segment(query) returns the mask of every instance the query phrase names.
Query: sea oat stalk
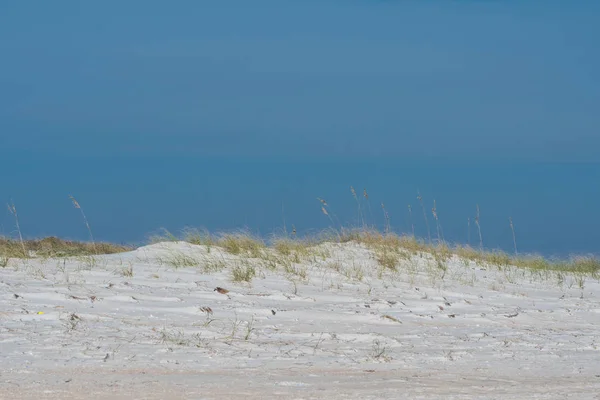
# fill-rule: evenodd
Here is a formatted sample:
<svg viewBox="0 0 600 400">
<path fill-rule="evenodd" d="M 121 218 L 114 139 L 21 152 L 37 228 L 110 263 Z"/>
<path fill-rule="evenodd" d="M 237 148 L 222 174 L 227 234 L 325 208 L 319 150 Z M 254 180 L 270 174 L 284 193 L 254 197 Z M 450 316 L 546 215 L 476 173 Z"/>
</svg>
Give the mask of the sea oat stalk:
<svg viewBox="0 0 600 400">
<path fill-rule="evenodd" d="M 467 237 L 468 241 L 467 242 L 470 247 L 471 243 L 471 220 L 469 216 L 467 220 L 468 228 Z"/>
<path fill-rule="evenodd" d="M 428 240 L 430 244 L 431 242 L 431 235 L 429 226 L 428 221 L 427 214 L 424 206 L 422 197 L 419 191 L 418 190 L 418 194 L 417 198 L 419 201 L 422 209 L 425 222 L 427 230 L 428 236 Z"/>
<path fill-rule="evenodd" d="M 436 201 L 434 200 L 432 211 L 432 214 L 436 222 L 437 234 L 438 238 L 438 242 L 444 242 L 443 233 L 439 219 L 436 206 Z"/>
<path fill-rule="evenodd" d="M 517 247 L 515 230 L 513 222 L 512 217 L 509 217 L 509 221 L 512 233 L 515 255 L 516 257 L 518 254 Z"/>
<path fill-rule="evenodd" d="M 483 251 L 483 243 L 481 230 L 480 223 L 480 211 L 478 203 L 476 206 L 476 212 L 475 223 L 478 229 L 478 231 L 480 242 L 480 250 Z"/>
<path fill-rule="evenodd" d="M 362 211 L 360 201 L 353 186 L 350 186 L 351 193 L 357 204 L 358 210 L 358 221 L 360 224 L 361 222 L 364 230 L 365 225 L 364 218 Z"/>
<path fill-rule="evenodd" d="M 80 210 L 82 216 L 85 224 L 88 230 L 94 253 L 96 253 L 96 249 L 95 242 L 93 236 L 92 231 L 86 216 L 82 208 L 76 199 L 71 195 L 68 196 L 71 200 L 75 208 Z"/>
<path fill-rule="evenodd" d="M 389 234 L 391 230 L 390 219 L 389 215 L 387 211 L 383 202 L 382 201 L 381 206 L 383 211 L 385 223 L 384 229 L 386 234 Z"/>
<path fill-rule="evenodd" d="M 331 216 L 327 210 L 328 205 L 326 201 L 320 198 L 317 198 L 321 203 L 322 204 L 321 209 L 322 213 L 329 218 L 330 222 L 331 222 L 333 227 L 335 227 L 335 224 Z"/>
<path fill-rule="evenodd" d="M 413 219 L 412 212 L 412 207 L 409 203 L 408 207 L 409 217 L 409 222 L 411 226 L 412 233 L 413 239 L 415 236 L 415 231 Z"/>
<path fill-rule="evenodd" d="M 28 257 L 28 254 L 25 247 L 20 226 L 17 209 L 13 202 L 9 203 L 11 204 L 7 204 L 8 209 L 11 214 L 15 217 L 15 222 L 21 245 L 24 257 Z"/>
<path fill-rule="evenodd" d="M 363 196 L 366 200 L 369 211 L 369 215 L 371 219 L 372 223 L 374 223 L 374 220 L 372 210 L 370 205 L 369 196 L 366 190 L 367 189 L 363 189 Z"/>
<path fill-rule="evenodd" d="M 324 207 L 325 206 L 321 207 L 321 209 L 324 215 L 326 215 L 329 219 L 332 224 L 332 226 L 336 227 L 335 226 L 335 224 L 333 220 L 329 214 L 326 208 Z"/>
</svg>

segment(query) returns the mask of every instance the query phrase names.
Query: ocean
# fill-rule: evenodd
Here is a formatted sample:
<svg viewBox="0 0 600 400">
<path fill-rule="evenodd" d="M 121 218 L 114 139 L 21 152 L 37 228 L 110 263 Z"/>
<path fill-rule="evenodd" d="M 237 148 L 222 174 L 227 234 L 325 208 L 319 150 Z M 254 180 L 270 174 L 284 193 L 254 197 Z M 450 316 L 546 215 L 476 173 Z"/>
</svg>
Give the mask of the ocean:
<svg viewBox="0 0 600 400">
<path fill-rule="evenodd" d="M 539 253 L 549 257 L 565 257 L 576 254 L 600 254 L 598 230 L 600 223 L 600 163 L 555 163 L 502 161 L 440 161 L 357 159 L 328 159 L 276 160 L 188 157 L 121 157 L 45 156 L 29 159 L 21 157 L 5 158 L 3 184 L 0 188 L 0 198 L 17 206 L 24 236 L 31 238 L 52 235 L 74 239 L 87 239 L 87 231 L 77 210 L 73 207 L 67 195 L 73 195 L 83 207 L 97 240 L 135 244 L 142 244 L 162 227 L 176 234 L 186 227 L 205 228 L 213 232 L 246 229 L 265 238 L 296 228 L 298 235 L 314 234 L 324 229 L 368 225 L 383 230 L 386 223 L 381 203 L 384 203 L 392 230 L 398 233 L 414 233 L 425 240 L 442 238 L 451 243 L 479 245 L 479 235 L 475 222 L 477 206 L 484 248 L 514 252 L 514 244 L 509 218 L 513 220 L 518 253 Z M 13 216 L 8 212 L 0 218 L 1 235 L 15 236 Z M 330 218 L 322 213 L 320 199 L 327 201 Z M 434 201 L 438 220 L 436 224 L 432 211 Z M 351 192 L 351 185 L 355 189 L 359 205 Z"/>
</svg>

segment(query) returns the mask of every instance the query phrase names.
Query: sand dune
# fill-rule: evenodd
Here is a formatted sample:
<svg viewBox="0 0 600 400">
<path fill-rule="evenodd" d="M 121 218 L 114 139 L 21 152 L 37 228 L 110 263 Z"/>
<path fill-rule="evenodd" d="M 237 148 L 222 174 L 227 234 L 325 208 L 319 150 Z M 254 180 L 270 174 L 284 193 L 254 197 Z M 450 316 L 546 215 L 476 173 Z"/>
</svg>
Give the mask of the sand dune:
<svg viewBox="0 0 600 400">
<path fill-rule="evenodd" d="M 146 246 L 128 253 L 64 259 L 11 259 L 7 267 L 0 269 L 0 399 L 230 399 L 321 399 L 439 398 L 498 399 L 600 398 L 600 282 L 590 278 L 476 264 L 453 256 L 443 267 L 425 254 L 403 254 L 395 271 L 380 265 L 373 250 L 359 243 L 324 244 L 303 253 L 284 256 L 265 249 L 263 255 L 232 255 L 219 248 L 172 242 Z M 233 282 L 233 270 L 254 275 L 250 282 Z M 229 291 L 224 294 L 214 290 L 217 286 Z"/>
</svg>

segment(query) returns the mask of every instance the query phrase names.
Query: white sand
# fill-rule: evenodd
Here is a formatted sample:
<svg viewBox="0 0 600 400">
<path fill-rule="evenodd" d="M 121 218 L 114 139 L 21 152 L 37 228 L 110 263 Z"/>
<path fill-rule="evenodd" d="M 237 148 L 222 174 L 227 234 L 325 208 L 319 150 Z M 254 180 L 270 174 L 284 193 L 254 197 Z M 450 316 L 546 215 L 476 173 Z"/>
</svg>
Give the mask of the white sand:
<svg viewBox="0 0 600 400">
<path fill-rule="evenodd" d="M 573 277 L 536 276 L 519 269 L 501 270 L 452 259 L 443 279 L 435 262 L 416 256 L 399 264 L 399 272 L 381 271 L 372 251 L 358 244 L 324 245 L 321 254 L 292 267 L 306 270 L 307 278 L 260 266 L 264 261 L 226 254 L 218 249 L 179 243 L 165 243 L 144 247 L 128 253 L 96 257 L 93 263 L 88 259 L 11 260 L 9 266 L 0 270 L 0 399 L 267 399 L 271 398 L 300 399 L 460 398 L 469 399 L 599 399 L 600 387 L 600 283 L 591 279 L 582 282 Z M 232 283 L 232 267 L 259 264 L 253 283 Z M 196 260 L 200 266 L 175 268 L 170 262 L 185 255 Z M 221 272 L 203 272 L 202 266 L 223 261 L 226 267 Z M 218 286 L 230 290 L 226 296 L 212 290 Z M 122 270 L 131 268 L 133 276 L 123 276 Z M 212 315 L 200 310 L 210 306 Z"/>
</svg>

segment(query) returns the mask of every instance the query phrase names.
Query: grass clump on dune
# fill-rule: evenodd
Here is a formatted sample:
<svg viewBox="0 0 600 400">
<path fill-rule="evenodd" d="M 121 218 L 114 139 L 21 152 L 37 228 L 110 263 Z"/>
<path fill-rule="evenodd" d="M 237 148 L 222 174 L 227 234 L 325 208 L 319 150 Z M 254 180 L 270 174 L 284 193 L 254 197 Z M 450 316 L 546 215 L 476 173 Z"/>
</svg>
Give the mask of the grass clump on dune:
<svg viewBox="0 0 600 400">
<path fill-rule="evenodd" d="M 600 259 L 592 256 L 579 256 L 564 260 L 554 260 L 546 258 L 540 255 L 523 255 L 515 256 L 499 250 L 491 251 L 486 251 L 476 250 L 466 246 L 457 246 L 453 250 L 456 255 L 462 258 L 481 264 L 491 265 L 500 267 L 507 266 L 513 266 L 538 271 L 558 271 L 576 273 L 581 274 L 600 275 Z"/>
<path fill-rule="evenodd" d="M 574 257 L 568 260 L 551 261 L 539 256 L 533 256 L 531 257 L 521 257 L 514 259 L 514 265 L 520 267 L 538 270 L 546 270 L 568 272 L 579 274 L 586 274 L 594 276 L 600 276 L 600 259 L 589 256 L 582 256 Z"/>
<path fill-rule="evenodd" d="M 0 237 L 0 255 L 9 258 L 27 258 L 31 256 L 47 258 L 54 257 L 61 257 L 84 256 L 102 254 L 110 254 L 131 251 L 133 247 L 108 243 L 92 243 L 76 241 L 63 240 L 56 237 L 49 237 L 41 239 L 18 241 L 8 238 Z M 26 253 L 22 252 L 24 247 Z"/>
<path fill-rule="evenodd" d="M 190 228 L 184 229 L 180 237 L 163 228 L 160 233 L 150 236 L 149 241 L 153 244 L 163 242 L 168 242 L 183 241 L 191 244 L 209 246 L 207 247 L 217 246 L 234 255 L 249 255 L 256 258 L 261 257 L 261 251 L 266 248 L 265 242 L 260 238 L 246 231 L 242 230 L 232 233 L 224 233 L 213 235 L 209 231 Z"/>
<path fill-rule="evenodd" d="M 205 229 L 186 228 L 183 232 L 183 240 L 189 243 L 198 245 L 213 246 L 216 244 L 216 238 L 212 235 L 211 235 L 209 231 Z"/>
<path fill-rule="evenodd" d="M 235 282 L 246 282 L 250 283 L 256 275 L 256 270 L 255 266 L 254 266 L 249 263 L 236 263 L 233 267 L 231 272 L 232 274 L 232 280 Z"/>
<path fill-rule="evenodd" d="M 174 242 L 182 240 L 168 230 L 164 228 L 161 228 L 158 233 L 151 234 L 148 239 L 149 244 L 155 244 L 163 242 Z"/>
<path fill-rule="evenodd" d="M 469 246 L 458 245 L 452 246 L 444 242 L 432 243 L 427 243 L 409 235 L 399 235 L 392 233 L 384 233 L 371 229 L 355 229 L 346 232 L 343 242 L 353 241 L 365 245 L 374 251 L 378 262 L 384 267 L 395 270 L 400 258 L 409 255 L 430 255 L 436 260 L 444 262 L 455 256 L 471 261 L 480 265 L 487 265 L 501 267 L 506 267 L 510 266 L 538 271 L 556 271 L 596 276 L 600 276 L 600 259 L 592 256 L 583 256 L 573 257 L 567 260 L 553 260 L 537 255 L 512 255 L 500 250 L 476 250 Z M 335 236 L 329 236 L 331 240 Z"/>
<path fill-rule="evenodd" d="M 290 256 L 294 253 L 306 253 L 308 248 L 310 244 L 301 240 L 285 238 L 277 238 L 272 241 L 272 246 L 276 251 L 282 255 L 286 256 Z"/>
<path fill-rule="evenodd" d="M 221 247 L 231 254 L 236 255 L 249 255 L 254 258 L 257 258 L 261 257 L 262 252 L 266 247 L 265 242 L 261 239 L 256 237 L 249 233 L 244 231 L 239 231 L 241 232 L 222 234 L 216 242 L 216 245 Z"/>
</svg>

